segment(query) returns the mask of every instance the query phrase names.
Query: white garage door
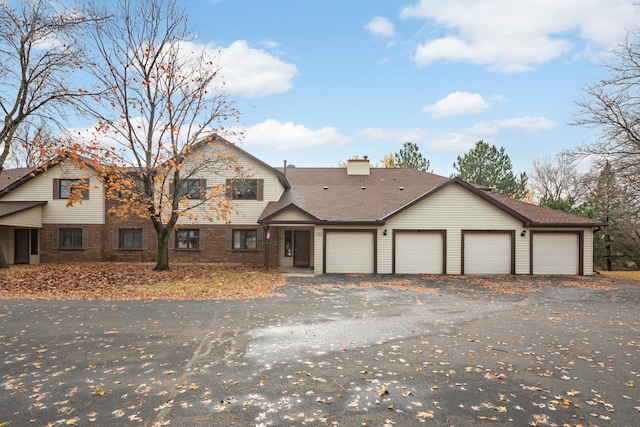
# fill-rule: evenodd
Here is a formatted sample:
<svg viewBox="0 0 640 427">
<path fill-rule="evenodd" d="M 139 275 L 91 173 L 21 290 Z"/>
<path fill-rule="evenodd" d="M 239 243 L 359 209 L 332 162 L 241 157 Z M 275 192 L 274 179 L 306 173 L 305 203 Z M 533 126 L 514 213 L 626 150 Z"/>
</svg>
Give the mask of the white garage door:
<svg viewBox="0 0 640 427">
<path fill-rule="evenodd" d="M 326 273 L 374 273 L 374 233 L 370 232 L 337 232 L 333 231 L 326 234 L 326 264 L 325 269 Z"/>
<path fill-rule="evenodd" d="M 511 234 L 507 233 L 495 233 L 482 232 L 480 233 L 468 232 L 464 234 L 464 269 L 463 274 L 510 274 L 512 262 L 511 245 Z"/>
<path fill-rule="evenodd" d="M 577 233 L 533 233 L 533 274 L 560 274 L 575 275 L 579 274 L 579 238 Z"/>
<path fill-rule="evenodd" d="M 395 243 L 395 273 L 400 274 L 443 274 L 443 259 L 444 255 L 443 246 L 443 237 L 442 233 L 434 232 L 401 232 L 396 234 Z"/>
</svg>

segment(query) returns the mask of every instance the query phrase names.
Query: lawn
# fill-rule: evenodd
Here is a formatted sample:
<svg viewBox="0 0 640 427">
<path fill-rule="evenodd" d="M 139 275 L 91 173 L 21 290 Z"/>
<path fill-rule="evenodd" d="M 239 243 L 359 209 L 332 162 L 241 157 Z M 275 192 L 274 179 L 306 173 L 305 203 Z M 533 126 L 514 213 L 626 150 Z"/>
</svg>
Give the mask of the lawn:
<svg viewBox="0 0 640 427">
<path fill-rule="evenodd" d="M 607 277 L 618 278 L 633 280 L 640 280 L 640 271 L 600 271 L 600 274 Z"/>
<path fill-rule="evenodd" d="M 24 265 L 14 266 L 0 271 L 0 300 L 19 299 L 79 300 L 86 299 L 117 300 L 153 300 L 157 299 L 172 300 L 244 299 L 268 297 L 273 295 L 277 287 L 284 284 L 285 276 L 276 270 L 266 270 L 216 265 L 184 264 L 173 264 L 171 272 L 153 272 L 151 264 L 127 263 L 62 263 L 58 264 Z"/>
</svg>

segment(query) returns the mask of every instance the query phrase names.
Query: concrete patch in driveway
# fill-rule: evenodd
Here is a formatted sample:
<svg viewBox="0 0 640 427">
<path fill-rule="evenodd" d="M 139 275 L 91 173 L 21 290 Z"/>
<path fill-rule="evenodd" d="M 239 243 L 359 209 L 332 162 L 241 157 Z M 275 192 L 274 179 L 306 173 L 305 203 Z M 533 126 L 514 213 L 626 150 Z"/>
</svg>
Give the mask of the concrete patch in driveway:
<svg viewBox="0 0 640 427">
<path fill-rule="evenodd" d="M 634 426 L 639 413 L 640 321 L 637 314 L 640 303 L 640 288 L 615 285 L 615 291 L 539 285 L 536 293 L 503 295 L 490 290 L 410 279 L 429 292 L 396 290 L 388 286 L 408 279 L 381 277 L 292 278 L 280 297 L 264 300 L 201 302 L 89 302 L 5 301 L 0 319 L 3 362 L 0 368 L 0 421 L 20 425 L 56 425 L 285 426 L 308 425 L 372 426 L 455 425 L 591 425 Z"/>
</svg>

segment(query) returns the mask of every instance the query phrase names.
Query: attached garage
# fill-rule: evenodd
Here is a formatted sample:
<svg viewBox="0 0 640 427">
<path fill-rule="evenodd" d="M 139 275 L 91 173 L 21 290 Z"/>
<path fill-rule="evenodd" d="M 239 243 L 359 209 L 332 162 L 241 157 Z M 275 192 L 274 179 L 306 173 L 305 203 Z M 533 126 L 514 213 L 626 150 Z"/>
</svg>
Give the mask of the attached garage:
<svg viewBox="0 0 640 427">
<path fill-rule="evenodd" d="M 440 231 L 418 230 L 414 231 L 394 230 L 394 274 L 446 274 L 445 253 L 446 232 Z"/>
<path fill-rule="evenodd" d="M 531 235 L 531 274 L 551 274 L 582 275 L 582 237 L 580 232 L 547 232 L 533 231 Z"/>
<path fill-rule="evenodd" d="M 515 262 L 514 231 L 509 231 L 463 231 L 463 238 L 462 243 L 463 247 L 462 270 L 462 274 L 477 275 L 515 274 Z"/>
<path fill-rule="evenodd" d="M 325 230 L 324 235 L 324 273 L 364 273 L 371 274 L 376 273 L 376 230 Z"/>
</svg>

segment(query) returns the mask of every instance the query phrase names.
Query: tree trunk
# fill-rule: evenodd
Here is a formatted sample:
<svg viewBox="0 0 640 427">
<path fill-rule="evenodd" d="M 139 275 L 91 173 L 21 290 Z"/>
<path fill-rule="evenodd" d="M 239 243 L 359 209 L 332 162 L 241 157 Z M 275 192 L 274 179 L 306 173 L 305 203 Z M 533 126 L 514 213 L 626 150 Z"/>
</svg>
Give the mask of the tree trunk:
<svg viewBox="0 0 640 427">
<path fill-rule="evenodd" d="M 5 269 L 9 268 L 9 266 L 6 260 L 2 246 L 0 246 L 0 269 Z"/>
<path fill-rule="evenodd" d="M 165 227 L 160 226 L 162 229 L 156 229 L 158 238 L 157 247 L 157 258 L 155 267 L 152 269 L 155 271 L 171 271 L 169 264 L 169 241 L 170 231 Z"/>
<path fill-rule="evenodd" d="M 612 262 L 613 254 L 612 241 L 611 237 L 608 233 L 606 237 L 607 243 L 607 250 L 606 259 L 607 267 L 607 271 L 612 271 Z"/>
</svg>

